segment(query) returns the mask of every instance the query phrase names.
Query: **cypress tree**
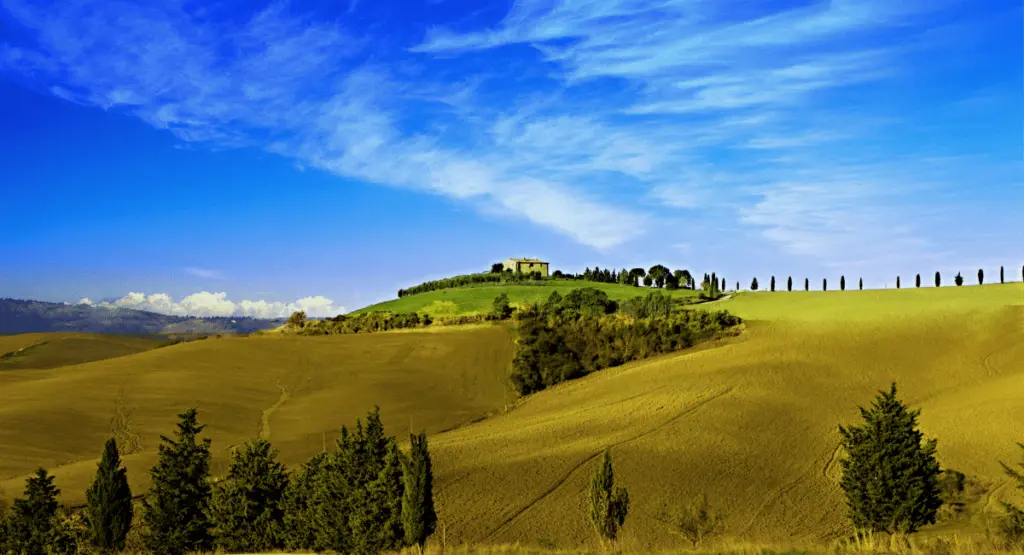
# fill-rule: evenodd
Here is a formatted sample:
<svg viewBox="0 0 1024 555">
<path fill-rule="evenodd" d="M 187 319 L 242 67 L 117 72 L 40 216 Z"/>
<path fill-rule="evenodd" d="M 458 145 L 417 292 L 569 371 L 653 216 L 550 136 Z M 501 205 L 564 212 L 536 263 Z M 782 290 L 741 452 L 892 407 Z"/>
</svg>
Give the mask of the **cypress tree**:
<svg viewBox="0 0 1024 555">
<path fill-rule="evenodd" d="M 937 271 L 935 274 L 935 287 L 940 287 L 941 285 L 941 279 L 940 272 Z"/>
<path fill-rule="evenodd" d="M 809 291 L 809 278 L 805 278 L 805 291 Z"/>
<path fill-rule="evenodd" d="M 791 276 L 790 275 L 787 279 L 787 291 L 791 292 L 792 290 L 793 281 Z"/>
<path fill-rule="evenodd" d="M 176 440 L 161 435 L 157 464 L 151 470 L 152 484 L 142 505 L 142 519 L 147 529 L 143 539 L 148 550 L 171 555 L 180 555 L 190 551 L 208 551 L 212 547 L 211 524 L 208 514 L 211 486 L 209 482 L 210 440 L 206 438 L 197 443 L 198 435 L 205 427 L 197 424 L 197 409 L 191 408 L 178 416 L 180 420 L 175 433 Z"/>
<path fill-rule="evenodd" d="M 827 278 L 823 278 L 823 291 L 827 291 Z"/>
<path fill-rule="evenodd" d="M 726 288 L 726 281 L 724 277 L 722 278 L 721 279 L 721 289 L 723 292 Z"/>
<path fill-rule="evenodd" d="M 845 276 L 843 275 L 841 276 L 840 285 L 841 291 L 845 291 Z"/>
<path fill-rule="evenodd" d="M 915 284 L 916 288 L 920 288 L 921 286 L 921 275 L 918 273 L 916 276 L 915 280 Z"/>
<path fill-rule="evenodd" d="M 349 516 L 349 525 L 352 535 L 352 549 L 357 553 L 379 553 L 383 551 L 398 551 L 406 544 L 402 518 L 402 504 L 404 492 L 403 460 L 398 448 L 393 442 L 389 442 L 386 453 L 383 458 L 381 469 L 376 477 L 367 483 L 365 487 L 354 491 L 351 503 L 352 512 Z"/>
<path fill-rule="evenodd" d="M 984 281 L 984 274 L 983 269 L 979 269 L 978 272 L 978 281 L 979 285 L 982 285 Z"/>
<path fill-rule="evenodd" d="M 896 283 L 896 288 L 899 289 L 900 289 L 900 284 L 901 284 L 900 280 L 900 276 L 897 276 Z"/>
<path fill-rule="evenodd" d="M 282 523 L 284 515 L 282 500 L 289 481 L 284 466 L 275 460 L 277 453 L 266 440 L 256 438 L 232 453 L 231 462 L 226 479 L 218 483 L 213 490 L 209 511 L 213 526 L 216 546 L 228 552 L 263 552 L 284 547 Z"/>
<path fill-rule="evenodd" d="M 629 497 L 627 491 L 623 487 L 614 488 L 614 473 L 609 450 L 605 449 L 601 465 L 593 475 L 589 492 L 590 510 L 590 518 L 595 530 L 603 540 L 614 540 L 628 513 Z"/>
<path fill-rule="evenodd" d="M 958 272 L 954 279 L 954 282 L 956 286 L 962 286 L 963 282 L 963 278 L 959 272 Z"/>
<path fill-rule="evenodd" d="M 330 456 L 325 451 L 314 455 L 308 459 L 291 475 L 282 500 L 283 514 L 283 540 L 286 547 L 291 550 L 311 550 L 315 547 L 317 531 L 316 523 L 318 492 L 325 490 L 326 470 Z"/>
<path fill-rule="evenodd" d="M 33 477 L 26 479 L 25 499 L 15 499 L 7 523 L 7 546 L 1 546 L 17 554 L 40 554 L 45 553 L 53 532 L 53 524 L 59 508 L 58 498 L 60 491 L 53 483 L 54 477 L 40 467 Z"/>
<path fill-rule="evenodd" d="M 86 513 L 92 544 L 106 553 L 124 551 L 125 539 L 130 529 L 133 513 L 131 494 L 126 475 L 126 470 L 121 464 L 120 457 L 115 438 L 109 438 L 105 443 L 104 450 L 93 481 L 86 493 L 87 503 Z"/>
<path fill-rule="evenodd" d="M 437 516 L 435 512 L 432 491 L 432 470 L 425 432 L 421 432 L 417 435 L 410 435 L 411 449 L 410 455 L 404 466 L 404 481 L 405 487 L 402 502 L 402 520 L 406 544 L 418 546 L 421 553 L 428 537 L 435 532 Z"/>
<path fill-rule="evenodd" d="M 896 397 L 896 386 L 894 382 L 889 392 L 880 392 L 870 409 L 859 408 L 865 422 L 863 426 L 846 428 L 839 426 L 842 445 L 849 456 L 840 462 L 843 473 L 840 485 L 846 496 L 852 523 L 857 529 L 891 533 L 913 533 L 923 525 L 934 523 L 937 510 L 942 505 L 938 480 L 940 469 L 935 457 L 936 440 L 932 439 L 922 445 L 923 434 L 915 429 L 920 411 L 909 411 Z"/>
<path fill-rule="evenodd" d="M 753 291 L 757 291 L 758 289 L 758 282 L 756 277 L 752 279 L 751 286 L 751 290 Z"/>
<path fill-rule="evenodd" d="M 773 276 L 771 276 L 770 284 L 770 288 L 771 292 L 774 292 L 776 288 L 775 287 L 775 277 Z"/>
<path fill-rule="evenodd" d="M 859 278 L 858 285 L 859 290 L 863 290 L 863 279 L 861 278 Z"/>
<path fill-rule="evenodd" d="M 1005 279 L 1004 268 L 1002 265 L 1000 268 L 1000 283 L 1003 284 L 1005 283 Z"/>
<path fill-rule="evenodd" d="M 734 290 L 739 291 L 740 287 L 738 280 L 736 283 L 736 289 Z"/>
</svg>

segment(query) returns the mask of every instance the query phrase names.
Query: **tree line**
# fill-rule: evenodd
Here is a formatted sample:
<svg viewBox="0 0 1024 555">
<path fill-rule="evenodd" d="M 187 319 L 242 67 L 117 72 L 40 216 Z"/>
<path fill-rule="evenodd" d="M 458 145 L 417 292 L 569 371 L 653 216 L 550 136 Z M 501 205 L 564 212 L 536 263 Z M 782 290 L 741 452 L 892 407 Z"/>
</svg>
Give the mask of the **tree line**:
<svg viewBox="0 0 1024 555">
<path fill-rule="evenodd" d="M 309 320 L 304 311 L 297 311 L 290 316 L 287 323 L 287 330 L 302 335 L 320 335 L 381 332 L 397 329 L 405 329 L 429 326 L 434 322 L 429 314 L 409 313 L 398 313 L 387 311 L 368 312 L 355 315 L 340 315 L 319 320 Z"/>
<path fill-rule="evenodd" d="M 709 312 L 694 310 L 673 311 L 670 298 L 660 293 L 654 293 L 626 301 L 620 311 L 618 304 L 608 298 L 605 292 L 595 288 L 582 288 L 572 291 L 563 298 L 556 290 L 543 303 L 524 306 L 517 314 L 517 338 L 511 375 L 512 384 L 520 394 L 529 394 L 601 369 L 617 366 L 632 361 L 693 346 L 696 342 L 739 324 L 741 319 L 726 312 Z"/>
<path fill-rule="evenodd" d="M 0 554 L 83 553 L 91 550 L 111 554 L 126 549 L 136 519 L 139 524 L 134 548 L 149 553 L 172 555 L 211 550 L 233 553 L 297 550 L 334 551 L 341 553 L 376 553 L 423 545 L 436 528 L 431 462 L 425 433 L 410 434 L 411 450 L 407 455 L 398 449 L 395 438 L 385 435 L 378 407 L 367 415 L 365 428 L 358 418 L 353 433 L 343 426 L 334 452 L 319 452 L 291 473 L 276 459 L 277 453 L 265 439 L 252 440 L 233 451 L 227 476 L 219 480 L 210 476 L 211 440 L 198 438 L 205 426 L 199 425 L 195 408 L 178 415 L 179 421 L 173 438 L 161 436 L 157 463 L 151 470 L 152 486 L 142 498 L 141 514 L 136 515 L 125 471 L 114 438 L 107 440 L 93 481 L 86 494 L 87 504 L 80 512 L 60 505 L 53 477 L 42 467 L 26 481 L 25 493 L 0 520 Z"/>
<path fill-rule="evenodd" d="M 941 287 L 942 282 L 941 273 L 937 271 L 934 275 L 934 281 L 935 287 Z M 984 270 L 980 268 L 977 272 L 977 281 L 979 285 L 984 285 Z M 956 286 L 961 286 L 965 283 L 962 275 L 958 272 L 954 278 L 954 282 Z M 758 291 L 760 284 L 755 276 L 751 282 L 750 289 L 753 291 Z M 1005 284 L 1005 270 L 1001 265 L 999 275 L 999 283 Z M 922 285 L 922 279 L 921 274 L 916 274 L 915 279 L 915 287 L 919 289 Z M 846 280 L 845 276 L 840 276 L 840 291 L 846 291 Z M 787 278 L 787 291 L 793 291 L 793 278 L 791 276 Z M 770 291 L 776 291 L 776 285 L 775 276 L 771 276 L 770 281 Z M 828 286 L 827 278 L 822 280 L 822 290 L 827 291 Z M 896 276 L 896 288 L 901 289 L 901 276 Z M 805 278 L 804 285 L 805 291 L 809 291 L 810 285 L 809 279 Z M 863 278 L 858 278 L 858 289 L 863 291 Z M 1022 279 L 1024 281 L 1024 266 L 1021 267 Z M 739 286 L 737 283 L 737 290 Z"/>
</svg>

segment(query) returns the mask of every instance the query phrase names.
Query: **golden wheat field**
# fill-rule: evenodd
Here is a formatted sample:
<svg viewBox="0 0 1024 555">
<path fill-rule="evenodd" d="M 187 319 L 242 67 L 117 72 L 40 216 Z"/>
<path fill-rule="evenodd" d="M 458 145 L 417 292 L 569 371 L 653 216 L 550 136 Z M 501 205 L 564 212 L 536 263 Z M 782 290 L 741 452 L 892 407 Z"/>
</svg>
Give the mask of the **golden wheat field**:
<svg viewBox="0 0 1024 555">
<path fill-rule="evenodd" d="M 301 337 L 280 334 L 193 342 L 113 359 L 48 370 L 0 372 L 5 403 L 0 408 L 0 479 L 6 498 L 20 494 L 25 475 L 41 464 L 53 470 L 68 502 L 80 501 L 115 412 L 131 412 L 132 433 L 140 436 L 142 452 L 126 457 L 133 490 L 141 493 L 160 433 L 170 433 L 180 409 L 195 404 L 215 446 L 214 473 L 223 471 L 227 447 L 264 433 L 290 465 L 331 443 L 335 430 L 379 403 L 388 432 L 404 437 L 410 425 L 429 431 L 439 518 L 446 543 L 574 550 L 599 547 L 586 518 L 584 493 L 602 448 L 611 447 L 618 483 L 629 488 L 632 509 L 621 534 L 621 546 L 632 551 L 675 549 L 684 544 L 656 518 L 659 505 L 685 502 L 702 492 L 725 515 L 724 545 L 827 545 L 849 532 L 838 477 L 838 425 L 858 422 L 858 406 L 868 406 L 878 391 L 897 381 L 901 399 L 922 410 L 920 426 L 926 437 L 937 437 L 940 464 L 964 472 L 978 487 L 963 514 L 922 531 L 921 536 L 959 534 L 968 539 L 984 532 L 987 515 L 997 515 L 999 499 L 1020 499 L 1005 479 L 998 462 L 1016 463 L 1021 454 L 1015 442 L 1024 440 L 1024 284 L 936 289 L 799 293 L 743 293 L 713 304 L 747 318 L 744 333 L 687 351 L 606 370 L 517 401 L 507 412 L 501 410 L 509 394 L 502 381 L 512 349 L 509 331 L 503 327 L 347 336 Z M 473 424 L 437 433 L 490 412 L 500 413 Z"/>
</svg>

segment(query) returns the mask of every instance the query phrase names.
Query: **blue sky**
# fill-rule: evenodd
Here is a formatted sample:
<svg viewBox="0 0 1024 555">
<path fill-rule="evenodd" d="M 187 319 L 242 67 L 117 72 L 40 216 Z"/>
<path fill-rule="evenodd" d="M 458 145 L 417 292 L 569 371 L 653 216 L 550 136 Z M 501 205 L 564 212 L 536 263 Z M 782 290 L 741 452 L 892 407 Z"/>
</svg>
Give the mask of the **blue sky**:
<svg viewBox="0 0 1024 555">
<path fill-rule="evenodd" d="M 1000 265 L 1017 281 L 1024 258 L 1020 214 L 1024 207 L 1022 11 L 1017 0 L 926 0 L 740 1 L 706 0 L 432 0 L 251 3 L 174 0 L 163 2 L 0 0 L 0 259 L 0 296 L 71 302 L 86 298 L 175 313 L 277 315 L 298 308 L 323 316 L 393 297 L 397 288 L 453 274 L 477 271 L 510 256 L 538 256 L 566 271 L 661 264 L 700 273 L 713 271 L 746 287 L 752 277 L 864 278 L 866 287 L 892 287 L 897 275 L 964 272 L 971 282 L 979 266 L 994 278 Z"/>
</svg>

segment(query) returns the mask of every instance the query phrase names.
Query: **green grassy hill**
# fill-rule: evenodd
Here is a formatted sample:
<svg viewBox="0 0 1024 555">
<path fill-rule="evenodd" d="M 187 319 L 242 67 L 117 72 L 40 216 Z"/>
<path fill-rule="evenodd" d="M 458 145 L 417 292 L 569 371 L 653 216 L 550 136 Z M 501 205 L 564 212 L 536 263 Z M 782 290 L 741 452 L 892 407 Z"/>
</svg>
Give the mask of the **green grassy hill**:
<svg viewBox="0 0 1024 555">
<path fill-rule="evenodd" d="M 551 280 L 535 285 L 496 284 L 482 284 L 421 293 L 368 306 L 352 312 L 353 315 L 372 311 L 410 312 L 427 313 L 434 317 L 441 316 L 457 316 L 486 313 L 490 311 L 494 298 L 504 292 L 508 295 L 511 305 L 516 306 L 529 302 L 539 302 L 545 300 L 554 290 L 563 296 L 571 290 L 584 287 L 594 287 L 606 292 L 611 300 L 621 301 L 656 290 L 648 287 L 639 287 L 587 281 L 563 280 Z M 698 291 L 679 289 L 675 290 L 658 289 L 660 291 L 682 298 L 697 297 Z"/>
</svg>

